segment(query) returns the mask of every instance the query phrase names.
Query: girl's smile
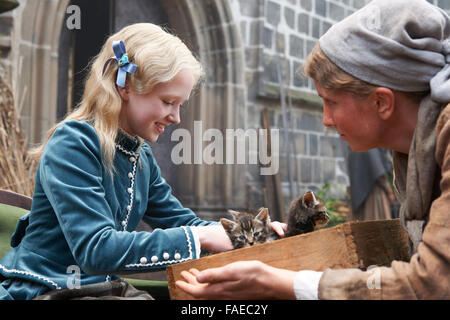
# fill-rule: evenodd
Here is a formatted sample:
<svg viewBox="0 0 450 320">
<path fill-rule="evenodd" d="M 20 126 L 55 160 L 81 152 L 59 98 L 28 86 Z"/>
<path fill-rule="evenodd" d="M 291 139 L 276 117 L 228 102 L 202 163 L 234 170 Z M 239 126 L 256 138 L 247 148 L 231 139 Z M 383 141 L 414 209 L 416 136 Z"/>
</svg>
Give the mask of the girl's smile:
<svg viewBox="0 0 450 320">
<path fill-rule="evenodd" d="M 121 128 L 129 134 L 133 136 L 139 136 L 144 139 L 151 142 L 155 142 L 158 138 L 160 134 L 164 133 L 165 127 L 171 124 L 178 124 L 180 121 L 180 107 L 188 100 L 194 84 L 194 78 L 191 71 L 187 69 L 183 69 L 173 78 L 169 82 L 157 83 L 149 93 L 143 94 L 139 94 L 134 92 L 127 87 L 123 88 L 117 87 L 123 99 L 123 103 L 119 121 Z"/>
</svg>

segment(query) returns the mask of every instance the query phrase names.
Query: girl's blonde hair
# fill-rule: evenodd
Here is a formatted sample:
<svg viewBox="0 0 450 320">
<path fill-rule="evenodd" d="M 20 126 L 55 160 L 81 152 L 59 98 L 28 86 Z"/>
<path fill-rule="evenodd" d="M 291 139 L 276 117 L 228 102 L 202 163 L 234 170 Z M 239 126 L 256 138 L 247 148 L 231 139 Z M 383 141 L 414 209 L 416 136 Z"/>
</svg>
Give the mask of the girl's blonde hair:
<svg viewBox="0 0 450 320">
<path fill-rule="evenodd" d="M 314 47 L 309 55 L 308 55 L 304 69 L 305 74 L 315 80 L 324 88 L 328 90 L 342 90 L 350 93 L 359 98 L 366 98 L 378 87 L 356 78 L 348 74 L 332 62 L 328 58 L 317 43 Z"/>
<path fill-rule="evenodd" d="M 116 88 L 116 82 L 118 63 L 112 60 L 103 76 L 102 73 L 105 62 L 114 55 L 112 47 L 113 41 L 123 40 L 130 61 L 138 66 L 135 74 L 131 75 L 127 73 L 127 83 L 131 90 L 139 94 L 145 94 L 151 91 L 156 84 L 169 81 L 177 75 L 180 70 L 185 69 L 191 70 L 196 84 L 204 73 L 201 65 L 184 43 L 177 37 L 165 31 L 159 26 L 148 23 L 138 23 L 126 27 L 109 37 L 103 46 L 100 52 L 90 63 L 90 69 L 85 84 L 82 99 L 74 111 L 67 115 L 65 119 L 50 129 L 42 145 L 32 151 L 33 156 L 37 161 L 41 157 L 47 142 L 59 126 L 66 121 L 72 120 L 85 121 L 92 123 L 99 137 L 103 162 L 109 172 L 113 171 L 113 161 L 115 153 L 115 141 L 119 127 L 119 116 L 122 105 L 122 100 Z"/>
</svg>

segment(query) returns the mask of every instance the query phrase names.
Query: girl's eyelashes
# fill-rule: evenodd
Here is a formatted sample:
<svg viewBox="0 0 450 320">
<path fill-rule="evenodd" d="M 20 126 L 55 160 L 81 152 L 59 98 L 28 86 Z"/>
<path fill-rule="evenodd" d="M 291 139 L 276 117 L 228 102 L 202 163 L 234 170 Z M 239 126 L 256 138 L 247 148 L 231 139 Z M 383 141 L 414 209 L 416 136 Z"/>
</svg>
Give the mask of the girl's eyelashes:
<svg viewBox="0 0 450 320">
<path fill-rule="evenodd" d="M 173 105 L 173 102 L 169 102 L 169 101 L 162 100 L 164 104 L 172 106 L 170 105 Z"/>
</svg>

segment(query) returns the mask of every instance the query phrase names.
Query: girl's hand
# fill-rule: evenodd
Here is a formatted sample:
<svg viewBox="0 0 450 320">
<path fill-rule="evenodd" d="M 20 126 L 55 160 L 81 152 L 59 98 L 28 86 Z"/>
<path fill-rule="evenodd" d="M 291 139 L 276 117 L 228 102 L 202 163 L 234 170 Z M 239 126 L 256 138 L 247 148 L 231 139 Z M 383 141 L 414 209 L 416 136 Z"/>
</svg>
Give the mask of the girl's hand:
<svg viewBox="0 0 450 320">
<path fill-rule="evenodd" d="M 188 271 L 182 271 L 181 275 L 185 280 L 176 281 L 175 285 L 180 289 L 186 292 L 196 298 L 221 299 L 231 299 L 235 300 L 246 299 L 295 299 L 293 287 L 293 281 L 295 276 L 295 272 L 271 267 L 259 261 L 239 261 L 217 268 L 208 269 L 201 272 L 195 268 Z"/>
<path fill-rule="evenodd" d="M 271 222 L 271 226 L 274 231 L 281 237 L 283 237 L 285 236 L 285 232 L 287 229 L 287 224 L 285 223 L 281 223 L 277 221 L 273 221 L 275 222 Z"/>
<path fill-rule="evenodd" d="M 190 227 L 196 229 L 198 234 L 201 247 L 202 250 L 206 250 L 213 253 L 231 250 L 234 249 L 230 239 L 221 225 L 215 225 L 213 226 L 204 226 Z"/>
</svg>

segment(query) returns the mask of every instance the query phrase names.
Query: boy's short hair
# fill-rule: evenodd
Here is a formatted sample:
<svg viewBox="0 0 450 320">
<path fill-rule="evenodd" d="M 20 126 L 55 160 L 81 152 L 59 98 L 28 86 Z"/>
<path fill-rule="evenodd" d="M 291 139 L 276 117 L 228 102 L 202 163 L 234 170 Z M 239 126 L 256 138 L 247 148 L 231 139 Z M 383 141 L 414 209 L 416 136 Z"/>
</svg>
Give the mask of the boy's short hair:
<svg viewBox="0 0 450 320">
<path fill-rule="evenodd" d="M 324 88 L 328 90 L 341 90 L 352 94 L 357 97 L 362 98 L 368 97 L 378 86 L 372 85 L 362 80 L 356 78 L 345 72 L 331 61 L 325 54 L 320 47 L 319 43 L 317 43 L 308 56 L 304 68 L 304 73 L 316 81 Z"/>
</svg>

